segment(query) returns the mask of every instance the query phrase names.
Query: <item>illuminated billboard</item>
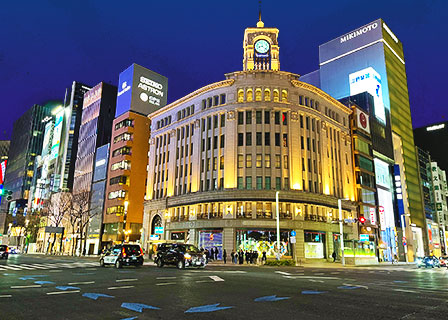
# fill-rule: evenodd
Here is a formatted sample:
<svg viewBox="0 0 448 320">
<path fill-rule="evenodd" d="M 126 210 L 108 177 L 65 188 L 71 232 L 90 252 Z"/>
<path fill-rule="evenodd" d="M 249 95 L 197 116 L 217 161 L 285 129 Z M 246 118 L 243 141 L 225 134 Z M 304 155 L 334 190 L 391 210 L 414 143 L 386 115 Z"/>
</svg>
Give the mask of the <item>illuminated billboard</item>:
<svg viewBox="0 0 448 320">
<path fill-rule="evenodd" d="M 168 79 L 165 77 L 155 72 L 136 64 L 133 64 L 122 72 L 119 77 L 116 112 L 115 117 L 117 117 L 126 112 L 133 111 L 145 115 L 147 115 L 163 107 L 167 104 L 167 93 Z"/>
<path fill-rule="evenodd" d="M 54 159 L 58 157 L 59 153 L 59 149 L 62 130 L 63 119 L 64 115 L 64 110 L 63 108 L 56 114 L 55 118 L 56 117 L 54 126 L 52 143 L 51 150 L 51 155 L 50 159 Z"/>
<path fill-rule="evenodd" d="M 44 157 L 50 153 L 51 151 L 51 142 L 50 142 L 52 138 L 53 128 L 54 125 L 52 121 L 51 121 L 47 123 L 45 127 L 43 143 L 42 152 L 42 157 Z"/>
<path fill-rule="evenodd" d="M 386 122 L 386 117 L 384 104 L 383 100 L 382 87 L 381 76 L 371 66 L 362 70 L 349 74 L 350 96 L 352 96 L 360 93 L 367 92 L 373 96 L 374 100 L 374 104 L 375 114 L 376 118 L 380 120 L 385 124 Z"/>
<path fill-rule="evenodd" d="M 385 162 L 377 158 L 374 158 L 375 173 L 376 179 L 376 184 L 380 186 L 382 186 L 388 189 L 392 188 L 391 187 L 391 181 L 390 176 L 389 165 Z"/>
</svg>

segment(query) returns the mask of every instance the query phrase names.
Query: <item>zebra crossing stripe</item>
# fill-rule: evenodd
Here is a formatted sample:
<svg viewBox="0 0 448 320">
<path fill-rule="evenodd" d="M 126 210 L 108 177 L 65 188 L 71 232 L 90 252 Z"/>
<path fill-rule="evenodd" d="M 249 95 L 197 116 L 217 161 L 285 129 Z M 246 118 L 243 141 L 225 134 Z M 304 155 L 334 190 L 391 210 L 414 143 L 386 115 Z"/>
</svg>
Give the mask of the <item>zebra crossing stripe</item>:
<svg viewBox="0 0 448 320">
<path fill-rule="evenodd" d="M 17 270 L 15 271 L 19 270 L 23 270 L 22 269 L 14 267 L 8 265 L 4 265 L 1 267 L 5 270 Z"/>
</svg>

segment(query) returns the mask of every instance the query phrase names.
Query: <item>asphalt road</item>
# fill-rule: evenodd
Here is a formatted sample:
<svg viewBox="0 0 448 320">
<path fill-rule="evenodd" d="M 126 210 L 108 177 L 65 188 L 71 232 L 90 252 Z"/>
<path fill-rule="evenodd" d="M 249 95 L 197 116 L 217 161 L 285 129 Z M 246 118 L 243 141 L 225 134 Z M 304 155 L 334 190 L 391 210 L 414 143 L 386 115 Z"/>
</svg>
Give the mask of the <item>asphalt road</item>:
<svg viewBox="0 0 448 320">
<path fill-rule="evenodd" d="M 193 269 L 179 270 L 173 267 L 158 268 L 153 266 L 125 267 L 120 270 L 110 267 L 102 268 L 93 260 L 75 258 L 13 255 L 8 261 L 0 260 L 0 319 L 202 319 L 440 319 L 448 319 L 448 269 L 418 269 L 413 266 L 399 266 L 342 268 L 334 266 L 330 268 L 311 268 L 228 266 L 209 266 L 205 269 L 197 270 Z"/>
</svg>

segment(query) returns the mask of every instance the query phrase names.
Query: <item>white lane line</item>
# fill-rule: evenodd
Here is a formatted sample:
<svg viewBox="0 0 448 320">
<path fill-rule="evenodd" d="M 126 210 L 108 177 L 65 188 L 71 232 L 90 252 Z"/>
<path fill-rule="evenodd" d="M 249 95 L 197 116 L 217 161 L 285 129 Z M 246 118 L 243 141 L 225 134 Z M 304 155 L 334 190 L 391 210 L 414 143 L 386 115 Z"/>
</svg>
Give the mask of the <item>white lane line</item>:
<svg viewBox="0 0 448 320">
<path fill-rule="evenodd" d="M 218 276 L 210 276 L 208 277 L 216 282 L 217 282 L 226 281 Z"/>
<path fill-rule="evenodd" d="M 0 298 L 8 298 L 12 297 L 12 295 L 0 295 Z"/>
<path fill-rule="evenodd" d="M 155 279 L 160 280 L 166 280 L 170 279 L 174 279 L 178 278 L 174 276 L 172 277 L 158 277 Z"/>
<path fill-rule="evenodd" d="M 413 290 L 399 289 L 392 289 L 392 290 L 400 292 L 413 293 L 418 293 L 418 292 Z"/>
<path fill-rule="evenodd" d="M 336 277 L 318 276 L 283 276 L 284 278 L 291 279 L 324 279 L 337 280 L 341 278 Z"/>
<path fill-rule="evenodd" d="M 48 295 L 52 295 L 65 294 L 74 293 L 78 293 L 81 291 L 79 290 L 74 290 L 72 291 L 65 291 L 51 292 L 45 293 Z"/>
<path fill-rule="evenodd" d="M 365 288 L 363 289 L 368 289 L 368 286 L 361 285 L 357 284 L 353 284 L 343 283 L 344 286 L 354 287 Z"/>
<path fill-rule="evenodd" d="M 14 266 L 23 270 L 23 269 L 26 270 L 33 270 L 35 269 L 24 265 L 14 265 Z"/>
<path fill-rule="evenodd" d="M 124 289 L 132 288 L 135 286 L 119 286 L 115 287 L 108 287 L 109 290 Z"/>
<path fill-rule="evenodd" d="M 94 281 L 89 281 L 87 282 L 72 282 L 67 284 L 70 285 L 76 285 L 89 284 L 93 284 L 96 282 Z"/>
<path fill-rule="evenodd" d="M 138 281 L 138 279 L 134 278 L 130 279 L 117 279 L 116 282 L 127 282 Z"/>
<path fill-rule="evenodd" d="M 158 286 L 171 285 L 177 284 L 174 282 L 168 282 L 166 283 L 159 283 L 155 284 Z"/>
<path fill-rule="evenodd" d="M 48 272 L 62 272 L 62 270 L 51 270 Z"/>
<path fill-rule="evenodd" d="M 11 289 L 15 289 L 30 288 L 39 288 L 43 286 L 40 285 L 27 285 L 23 286 L 11 286 Z"/>
<path fill-rule="evenodd" d="M 325 282 L 323 280 L 319 280 L 309 279 L 310 282 L 314 282 L 323 283 Z"/>
<path fill-rule="evenodd" d="M 291 276 L 292 274 L 286 272 L 280 271 L 275 271 L 275 273 L 282 274 L 282 275 Z"/>
</svg>

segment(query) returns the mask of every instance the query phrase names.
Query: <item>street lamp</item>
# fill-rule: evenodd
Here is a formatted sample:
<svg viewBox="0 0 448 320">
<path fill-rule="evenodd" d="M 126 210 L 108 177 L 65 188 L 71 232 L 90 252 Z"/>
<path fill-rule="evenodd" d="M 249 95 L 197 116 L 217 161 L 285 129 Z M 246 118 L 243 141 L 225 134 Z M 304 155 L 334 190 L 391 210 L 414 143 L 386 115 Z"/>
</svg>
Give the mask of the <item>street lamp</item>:
<svg viewBox="0 0 448 320">
<path fill-rule="evenodd" d="M 341 259 L 342 265 L 345 265 L 344 249 L 343 230 L 343 226 L 342 207 L 342 200 L 350 200 L 347 198 L 343 198 L 345 199 L 338 199 L 339 220 L 340 232 L 340 239 L 341 255 Z"/>
<path fill-rule="evenodd" d="M 280 260 L 280 236 L 279 217 L 279 191 L 276 191 L 276 218 L 277 236 L 277 260 Z"/>
<path fill-rule="evenodd" d="M 128 201 L 124 201 L 124 213 L 123 226 L 123 230 L 125 234 L 123 240 L 124 238 L 123 242 L 125 241 L 126 237 L 126 228 L 127 212 L 129 203 Z"/>
</svg>

